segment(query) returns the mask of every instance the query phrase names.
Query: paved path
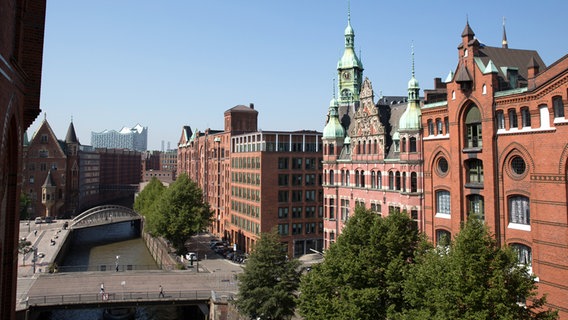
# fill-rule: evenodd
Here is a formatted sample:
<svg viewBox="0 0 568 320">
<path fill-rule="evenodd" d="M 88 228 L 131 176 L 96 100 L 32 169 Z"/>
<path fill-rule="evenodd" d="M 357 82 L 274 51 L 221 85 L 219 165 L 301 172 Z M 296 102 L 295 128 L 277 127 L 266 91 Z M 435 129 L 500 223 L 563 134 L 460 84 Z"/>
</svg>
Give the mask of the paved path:
<svg viewBox="0 0 568 320">
<path fill-rule="evenodd" d="M 205 233 L 193 237 L 190 246 L 190 250 L 198 253 L 200 260 L 195 264 L 193 269 L 169 271 L 158 270 L 146 271 L 126 271 L 122 272 L 106 271 L 56 273 L 52 274 L 47 272 L 49 264 L 53 262 L 61 244 L 70 231 L 62 229 L 64 221 L 58 221 L 51 224 L 32 225 L 21 224 L 20 231 L 20 238 L 25 237 L 46 256 L 37 260 L 35 274 L 32 265 L 32 255 L 27 255 L 24 263 L 24 255 L 19 255 L 19 264 L 17 290 L 18 303 L 15 309 L 20 310 L 26 308 L 26 298 L 39 296 L 99 293 L 101 284 L 104 284 L 105 292 L 120 294 L 124 292 L 158 292 L 161 284 L 165 293 L 169 291 L 208 290 L 214 290 L 226 292 L 237 292 L 236 275 L 242 271 L 242 267 L 227 260 L 214 253 L 209 247 L 209 240 L 213 238 Z M 55 239 L 55 244 L 51 245 L 51 239 Z M 34 234 L 36 228 L 38 232 Z"/>
</svg>

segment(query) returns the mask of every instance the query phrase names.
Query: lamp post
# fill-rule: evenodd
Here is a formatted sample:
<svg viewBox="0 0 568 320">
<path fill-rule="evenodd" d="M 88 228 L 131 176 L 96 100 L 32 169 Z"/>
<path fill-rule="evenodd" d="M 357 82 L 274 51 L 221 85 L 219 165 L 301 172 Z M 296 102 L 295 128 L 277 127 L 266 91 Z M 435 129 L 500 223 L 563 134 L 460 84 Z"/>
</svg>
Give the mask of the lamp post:
<svg viewBox="0 0 568 320">
<path fill-rule="evenodd" d="M 31 221 L 30 223 L 32 208 L 31 203 L 29 203 L 27 207 L 27 218 L 28 222 L 27 220 L 28 230 L 28 235 L 30 232 L 30 227 Z"/>
<path fill-rule="evenodd" d="M 118 255 L 117 254 L 115 263 L 116 271 L 117 273 L 119 270 L 119 261 L 120 255 Z"/>
</svg>

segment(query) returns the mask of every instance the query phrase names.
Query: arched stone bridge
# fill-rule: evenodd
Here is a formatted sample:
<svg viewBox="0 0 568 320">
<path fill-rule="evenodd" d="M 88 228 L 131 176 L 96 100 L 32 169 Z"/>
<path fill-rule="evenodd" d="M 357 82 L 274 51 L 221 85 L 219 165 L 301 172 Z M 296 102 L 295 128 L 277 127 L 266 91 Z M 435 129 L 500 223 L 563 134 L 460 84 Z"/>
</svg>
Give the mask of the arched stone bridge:
<svg viewBox="0 0 568 320">
<path fill-rule="evenodd" d="M 130 221 L 141 220 L 142 218 L 138 213 L 131 209 L 123 206 L 115 205 L 105 205 L 92 208 L 85 211 L 70 221 L 69 229 L 77 229 L 86 227 Z"/>
</svg>

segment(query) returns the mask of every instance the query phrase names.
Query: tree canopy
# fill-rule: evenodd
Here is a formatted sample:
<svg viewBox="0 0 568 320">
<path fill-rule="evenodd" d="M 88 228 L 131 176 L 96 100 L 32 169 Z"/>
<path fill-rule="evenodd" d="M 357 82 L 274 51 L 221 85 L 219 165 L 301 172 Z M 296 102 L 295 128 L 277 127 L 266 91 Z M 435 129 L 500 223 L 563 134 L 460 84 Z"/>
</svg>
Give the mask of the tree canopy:
<svg viewBox="0 0 568 320">
<path fill-rule="evenodd" d="M 298 287 L 300 274 L 298 270 L 299 264 L 298 259 L 288 260 L 286 248 L 280 241 L 280 237 L 275 229 L 271 233 L 262 233 L 247 261 L 243 273 L 239 275 L 239 291 L 235 303 L 240 312 L 252 318 L 260 317 L 264 319 L 288 319 L 294 314 L 295 306 L 295 298 L 294 294 Z"/>
<path fill-rule="evenodd" d="M 185 254 L 187 250 L 184 243 L 193 235 L 204 230 L 210 224 L 213 213 L 208 203 L 204 202 L 202 191 L 196 183 L 190 180 L 186 174 L 182 174 L 167 188 L 162 189 L 159 181 L 152 180 L 148 186 L 140 193 L 136 200 L 135 209 L 145 216 L 145 223 L 150 233 L 161 236 L 169 240 L 176 249 L 178 254 Z M 142 193 L 148 189 L 147 194 Z"/>
<path fill-rule="evenodd" d="M 533 275 L 529 274 L 527 266 L 518 263 L 517 253 L 509 247 L 499 247 L 481 219 L 469 219 L 448 247 L 442 246 L 417 254 L 417 262 L 407 275 L 404 285 L 405 297 L 409 308 L 403 312 L 401 319 L 556 319 L 558 313 L 542 309 L 545 299 L 536 297 L 536 285 Z"/>
<path fill-rule="evenodd" d="M 332 244 L 325 253 L 323 262 L 313 267 L 311 271 L 303 277 L 300 286 L 299 310 L 306 320 L 327 319 L 386 319 L 388 314 L 393 314 L 403 309 L 404 302 L 402 288 L 405 272 L 409 267 L 421 238 L 413 222 L 407 214 L 394 212 L 384 218 L 362 207 L 357 207 L 353 216 L 349 219 L 336 243 Z"/>
</svg>

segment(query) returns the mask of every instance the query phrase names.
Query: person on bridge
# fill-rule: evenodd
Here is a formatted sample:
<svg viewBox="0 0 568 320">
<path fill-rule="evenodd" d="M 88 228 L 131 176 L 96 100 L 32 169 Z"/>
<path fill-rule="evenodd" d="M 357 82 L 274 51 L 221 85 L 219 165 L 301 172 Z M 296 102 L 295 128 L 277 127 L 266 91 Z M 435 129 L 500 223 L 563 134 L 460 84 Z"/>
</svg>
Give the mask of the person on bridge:
<svg viewBox="0 0 568 320">
<path fill-rule="evenodd" d="M 159 296 L 160 298 L 164 298 L 165 296 L 164 294 L 162 285 L 160 285 L 159 288 Z"/>
</svg>

